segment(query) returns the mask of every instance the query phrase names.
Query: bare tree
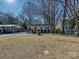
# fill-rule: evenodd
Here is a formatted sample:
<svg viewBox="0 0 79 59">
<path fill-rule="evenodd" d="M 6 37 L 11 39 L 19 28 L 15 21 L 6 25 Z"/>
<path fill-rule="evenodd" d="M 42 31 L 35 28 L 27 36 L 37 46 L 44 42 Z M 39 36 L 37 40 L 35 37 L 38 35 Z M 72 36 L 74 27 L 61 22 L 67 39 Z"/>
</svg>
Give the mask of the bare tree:
<svg viewBox="0 0 79 59">
<path fill-rule="evenodd" d="M 29 1 L 28 2 L 24 4 L 22 11 L 22 15 L 25 17 L 27 16 L 29 21 L 28 22 L 30 26 L 31 23 L 34 15 L 37 14 L 37 10 L 38 12 L 37 7 L 33 2 Z"/>
<path fill-rule="evenodd" d="M 78 21 L 79 23 L 78 19 L 79 21 L 79 14 L 78 13 L 79 7 L 76 6 L 79 6 L 79 0 L 34 0 L 32 1 L 29 0 L 25 5 L 24 3 L 23 11 L 22 12 L 24 17 L 27 16 L 28 16 L 29 20 L 28 23 L 31 24 L 33 16 L 36 14 L 38 15 L 42 15 L 44 17 L 45 23 L 45 24 L 49 24 L 50 27 L 54 32 L 55 28 L 55 27 L 57 23 L 57 21 L 61 19 L 62 18 L 64 19 L 60 22 L 62 22 L 62 33 L 64 33 L 65 28 L 64 27 L 66 26 L 63 26 L 67 24 L 65 24 L 67 20 L 68 21 L 69 21 L 69 24 L 71 24 L 71 27 L 70 25 L 71 29 L 71 33 L 75 26 L 75 20 L 76 18 L 77 22 L 76 24 L 79 25 Z M 37 6 L 38 3 L 40 5 L 38 8 L 38 4 Z M 36 5 L 35 2 L 37 1 L 37 3 Z M 58 7 L 61 6 L 60 8 Z M 70 19 L 65 19 L 68 18 Z M 70 22 L 71 21 L 71 23 Z"/>
<path fill-rule="evenodd" d="M 51 29 L 54 31 L 55 29 L 55 22 L 56 18 L 55 20 L 56 16 L 56 13 L 59 11 L 56 11 L 58 4 L 59 4 L 57 0 L 39 0 L 39 2 L 41 6 L 40 11 L 41 9 L 41 15 L 43 15 L 45 19 L 47 25 L 48 24 L 49 24 Z"/>
<path fill-rule="evenodd" d="M 28 27 L 27 22 L 27 18 L 23 16 L 25 15 L 21 14 L 17 16 L 18 20 L 18 24 L 22 26 L 23 28 L 27 30 L 27 25 Z"/>
<path fill-rule="evenodd" d="M 0 19 L 3 24 L 17 24 L 17 18 L 10 14 L 5 13 L 1 12 L 0 13 Z"/>
</svg>

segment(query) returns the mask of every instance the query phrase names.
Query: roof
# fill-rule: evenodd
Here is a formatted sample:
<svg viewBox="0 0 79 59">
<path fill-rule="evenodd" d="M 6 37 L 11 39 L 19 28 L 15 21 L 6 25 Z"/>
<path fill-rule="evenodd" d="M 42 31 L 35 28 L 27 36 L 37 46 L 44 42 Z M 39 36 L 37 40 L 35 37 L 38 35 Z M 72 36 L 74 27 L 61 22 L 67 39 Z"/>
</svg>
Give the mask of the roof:
<svg viewBox="0 0 79 59">
<path fill-rule="evenodd" d="M 50 26 L 50 24 L 29 24 L 31 25 L 27 25 L 30 26 Z"/>
<path fill-rule="evenodd" d="M 12 26 L 20 28 L 22 27 L 19 25 L 0 25 L 0 27 L 14 27 Z"/>
</svg>

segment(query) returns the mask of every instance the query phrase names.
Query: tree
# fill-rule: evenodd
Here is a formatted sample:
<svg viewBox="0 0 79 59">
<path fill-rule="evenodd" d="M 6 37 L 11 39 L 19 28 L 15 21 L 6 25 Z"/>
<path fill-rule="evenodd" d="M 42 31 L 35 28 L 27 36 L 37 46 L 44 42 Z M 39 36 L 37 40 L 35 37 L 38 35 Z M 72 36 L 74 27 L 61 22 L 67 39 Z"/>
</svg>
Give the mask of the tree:
<svg viewBox="0 0 79 59">
<path fill-rule="evenodd" d="M 56 19 L 56 14 L 58 11 L 56 13 L 56 9 L 58 5 L 58 1 L 56 0 L 39 0 L 39 2 L 41 6 L 40 11 L 41 9 L 41 15 L 43 15 L 45 19 L 47 24 L 49 24 L 50 27 L 54 32 L 55 28 L 55 19 L 56 21 L 55 17 Z"/>
<path fill-rule="evenodd" d="M 29 1 L 26 3 L 25 3 L 21 12 L 23 16 L 24 17 L 28 17 L 29 21 L 28 22 L 30 26 L 31 23 L 34 15 L 36 15 L 38 10 L 37 11 L 38 8 L 37 7 L 33 2 Z M 26 4 L 27 4 L 27 5 L 26 6 Z"/>
<path fill-rule="evenodd" d="M 0 21 L 4 24 L 17 24 L 17 18 L 15 17 L 11 14 L 0 12 Z"/>
<path fill-rule="evenodd" d="M 75 25 L 74 24 L 76 18 L 77 22 L 76 24 L 79 25 L 78 21 L 79 23 L 78 19 L 79 21 L 79 16 L 78 12 L 79 8 L 78 10 L 79 6 L 78 8 L 79 2 L 78 0 L 32 0 L 34 1 L 29 0 L 27 3 L 25 3 L 22 11 L 23 15 L 22 13 L 23 17 L 26 17 L 27 16 L 29 20 L 27 23 L 31 24 L 32 20 L 34 15 L 40 15 L 44 17 L 45 23 L 45 24 L 49 24 L 50 28 L 54 31 L 55 30 L 55 26 L 56 26 L 58 20 L 60 20 L 60 18 L 63 18 L 62 22 L 61 20 L 62 24 L 62 33 L 66 33 L 64 31 L 64 25 L 66 25 L 65 22 L 69 20 L 65 19 L 68 18 L 70 19 L 70 23 L 69 21 L 70 25 L 72 22 L 73 24 L 71 27 L 71 29 L 74 29 Z M 37 3 L 37 4 L 34 3 L 38 2 Z M 73 21 L 72 19 L 73 17 Z"/>
<path fill-rule="evenodd" d="M 17 22 L 18 19 L 15 17 L 7 14 L 8 19 L 6 20 L 8 20 L 8 24 L 17 24 L 18 20 Z"/>
<path fill-rule="evenodd" d="M 21 14 L 17 17 L 18 19 L 18 24 L 22 26 L 23 28 L 27 30 L 27 26 L 28 26 L 27 22 L 27 18 L 23 17 L 25 16 Z"/>
<path fill-rule="evenodd" d="M 1 20 L 0 19 L 0 24 L 3 24 Z"/>
</svg>

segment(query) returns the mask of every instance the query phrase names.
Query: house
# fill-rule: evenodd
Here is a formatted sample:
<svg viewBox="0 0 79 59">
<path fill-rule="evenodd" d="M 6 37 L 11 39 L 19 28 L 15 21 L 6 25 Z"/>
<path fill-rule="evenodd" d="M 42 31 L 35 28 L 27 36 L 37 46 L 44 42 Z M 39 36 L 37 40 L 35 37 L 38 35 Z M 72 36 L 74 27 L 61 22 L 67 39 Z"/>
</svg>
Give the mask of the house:
<svg viewBox="0 0 79 59">
<path fill-rule="evenodd" d="M 18 25 L 0 25 L 0 33 L 3 34 L 10 33 L 21 32 L 22 31 L 22 27 Z"/>
<path fill-rule="evenodd" d="M 30 32 L 35 33 L 38 31 L 42 32 L 43 33 L 48 33 L 52 31 L 49 25 L 47 24 L 31 24 L 33 25 L 28 25 L 27 27 Z"/>
</svg>

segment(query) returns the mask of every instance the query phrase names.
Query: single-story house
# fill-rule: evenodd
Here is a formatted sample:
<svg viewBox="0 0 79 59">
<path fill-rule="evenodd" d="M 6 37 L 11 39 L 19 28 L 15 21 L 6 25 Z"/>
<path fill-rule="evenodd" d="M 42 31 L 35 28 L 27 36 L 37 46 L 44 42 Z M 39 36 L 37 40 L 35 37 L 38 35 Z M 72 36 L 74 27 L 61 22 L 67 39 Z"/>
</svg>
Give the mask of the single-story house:
<svg viewBox="0 0 79 59">
<path fill-rule="evenodd" d="M 22 31 L 22 27 L 18 25 L 0 25 L 0 33 L 3 34 L 8 33 L 21 32 Z"/>
</svg>

